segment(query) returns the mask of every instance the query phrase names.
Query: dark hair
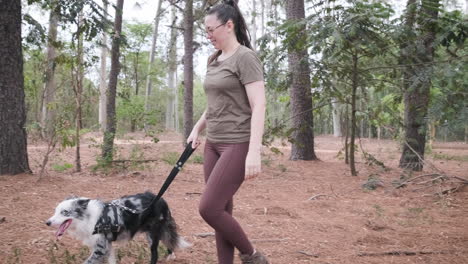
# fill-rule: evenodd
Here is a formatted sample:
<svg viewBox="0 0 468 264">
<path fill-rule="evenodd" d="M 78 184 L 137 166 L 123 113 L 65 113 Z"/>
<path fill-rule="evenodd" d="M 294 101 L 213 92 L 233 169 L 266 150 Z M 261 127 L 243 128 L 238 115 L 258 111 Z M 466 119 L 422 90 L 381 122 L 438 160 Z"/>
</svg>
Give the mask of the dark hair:
<svg viewBox="0 0 468 264">
<path fill-rule="evenodd" d="M 247 27 L 245 20 L 240 11 L 237 4 L 235 0 L 226 0 L 222 3 L 216 5 L 207 10 L 207 15 L 215 14 L 219 20 L 223 23 L 227 23 L 230 19 L 234 23 L 234 27 L 237 40 L 240 44 L 252 49 L 250 41 L 250 34 Z M 217 58 L 221 53 L 219 50 L 215 55 L 210 57 L 210 62 Z"/>
</svg>

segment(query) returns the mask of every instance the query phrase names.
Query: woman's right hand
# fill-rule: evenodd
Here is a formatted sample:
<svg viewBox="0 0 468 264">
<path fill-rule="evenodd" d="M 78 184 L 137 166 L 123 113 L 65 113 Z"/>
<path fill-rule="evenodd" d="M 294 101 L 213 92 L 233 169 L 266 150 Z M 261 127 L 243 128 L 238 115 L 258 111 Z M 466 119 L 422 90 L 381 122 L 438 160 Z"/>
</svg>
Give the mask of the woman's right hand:
<svg viewBox="0 0 468 264">
<path fill-rule="evenodd" d="M 187 143 L 193 142 L 192 143 L 192 148 L 194 149 L 198 147 L 201 143 L 199 139 L 199 133 L 196 128 L 194 128 L 187 139 Z"/>
</svg>

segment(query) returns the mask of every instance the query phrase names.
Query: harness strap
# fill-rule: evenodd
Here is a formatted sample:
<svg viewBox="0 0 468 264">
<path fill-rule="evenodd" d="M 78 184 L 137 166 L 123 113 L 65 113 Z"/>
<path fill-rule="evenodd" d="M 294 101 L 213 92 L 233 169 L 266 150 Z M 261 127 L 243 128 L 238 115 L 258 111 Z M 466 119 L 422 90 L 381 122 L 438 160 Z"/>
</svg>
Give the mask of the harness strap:
<svg viewBox="0 0 468 264">
<path fill-rule="evenodd" d="M 129 212 L 133 214 L 140 214 L 147 210 L 147 209 L 151 207 L 161 198 L 185 163 L 191 155 L 195 150 L 192 146 L 192 142 L 189 142 L 167 178 L 161 188 L 157 195 L 151 201 L 148 206 L 140 211 L 130 208 L 117 201 L 114 201 L 105 205 L 105 210 L 112 206 L 115 211 L 118 208 Z M 108 219 L 104 219 L 103 214 L 98 221 L 92 234 L 103 233 L 107 233 L 111 232 L 113 235 L 115 240 L 118 232 L 120 231 L 121 227 L 118 223 L 109 223 L 112 222 Z"/>
</svg>

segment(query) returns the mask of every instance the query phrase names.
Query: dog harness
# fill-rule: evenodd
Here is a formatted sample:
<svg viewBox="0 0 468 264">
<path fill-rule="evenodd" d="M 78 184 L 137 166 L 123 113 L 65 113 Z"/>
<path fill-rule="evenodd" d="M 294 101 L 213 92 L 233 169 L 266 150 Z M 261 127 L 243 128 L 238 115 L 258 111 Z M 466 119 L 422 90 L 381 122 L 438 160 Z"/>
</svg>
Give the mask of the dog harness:
<svg viewBox="0 0 468 264">
<path fill-rule="evenodd" d="M 154 197 L 147 207 L 141 210 L 137 210 L 130 208 L 126 206 L 119 200 L 114 200 L 109 203 L 105 203 L 102 213 L 95 226 L 93 233 L 93 235 L 102 233 L 107 235 L 112 233 L 112 240 L 115 241 L 119 232 L 120 232 L 124 224 L 119 221 L 123 217 L 119 217 L 123 210 L 134 214 L 141 214 L 149 208 L 161 198 L 185 163 L 191 155 L 195 150 L 192 146 L 192 142 L 189 142 L 186 147 L 182 154 L 162 186 L 156 197 Z"/>
</svg>

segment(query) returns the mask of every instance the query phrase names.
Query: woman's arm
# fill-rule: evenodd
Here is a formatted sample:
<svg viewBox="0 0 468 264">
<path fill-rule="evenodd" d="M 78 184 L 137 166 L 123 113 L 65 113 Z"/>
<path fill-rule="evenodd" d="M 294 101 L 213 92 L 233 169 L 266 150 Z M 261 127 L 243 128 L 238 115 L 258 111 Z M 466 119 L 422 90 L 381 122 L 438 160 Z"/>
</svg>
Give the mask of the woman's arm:
<svg viewBox="0 0 468 264">
<path fill-rule="evenodd" d="M 252 110 L 251 124 L 251 128 L 249 146 L 249 150 L 246 159 L 246 163 L 245 174 L 247 179 L 253 178 L 258 175 L 261 171 L 261 159 L 260 155 L 262 143 L 262 139 L 264 130 L 265 114 L 266 105 L 264 81 L 256 81 L 245 85 L 245 86 L 250 106 Z"/>
</svg>

